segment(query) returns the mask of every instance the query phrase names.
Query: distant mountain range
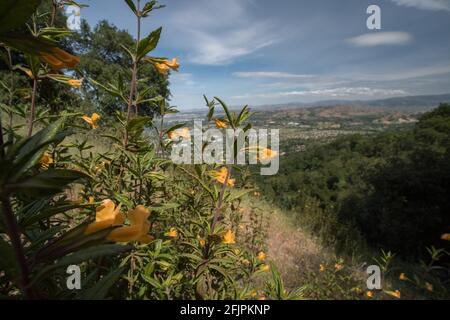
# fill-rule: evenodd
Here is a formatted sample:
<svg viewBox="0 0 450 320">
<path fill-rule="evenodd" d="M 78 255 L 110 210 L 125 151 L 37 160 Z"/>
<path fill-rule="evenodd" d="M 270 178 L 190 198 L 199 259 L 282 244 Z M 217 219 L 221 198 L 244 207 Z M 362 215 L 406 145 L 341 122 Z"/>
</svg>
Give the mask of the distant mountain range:
<svg viewBox="0 0 450 320">
<path fill-rule="evenodd" d="M 309 103 L 294 102 L 290 103 L 270 105 L 253 106 L 254 110 L 291 109 L 313 107 L 324 107 L 339 106 L 341 105 L 366 108 L 373 107 L 384 109 L 394 109 L 398 110 L 407 109 L 409 110 L 414 109 L 427 109 L 437 107 L 441 103 L 445 102 L 450 103 L 450 94 L 443 94 L 439 95 L 430 95 L 408 96 L 374 100 L 328 100 Z"/>
</svg>

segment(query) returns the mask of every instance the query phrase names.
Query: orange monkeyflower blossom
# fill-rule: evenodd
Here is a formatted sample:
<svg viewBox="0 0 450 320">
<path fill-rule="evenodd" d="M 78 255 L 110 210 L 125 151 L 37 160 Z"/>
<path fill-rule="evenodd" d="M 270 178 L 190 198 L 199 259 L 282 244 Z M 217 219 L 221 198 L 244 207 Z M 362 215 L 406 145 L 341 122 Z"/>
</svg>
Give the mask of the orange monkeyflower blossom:
<svg viewBox="0 0 450 320">
<path fill-rule="evenodd" d="M 266 254 L 262 251 L 260 251 L 257 256 L 257 259 L 261 261 L 264 261 L 266 258 Z"/>
<path fill-rule="evenodd" d="M 386 294 L 387 292 L 387 294 L 399 299 L 401 298 L 401 292 L 398 290 L 394 290 L 396 291 L 385 291 Z"/>
<path fill-rule="evenodd" d="M 39 162 L 40 164 L 43 168 L 48 168 L 52 163 L 53 165 L 54 161 L 52 157 L 48 153 L 44 153 Z"/>
<path fill-rule="evenodd" d="M 76 88 L 80 88 L 82 83 L 82 80 L 70 79 L 68 81 L 67 79 L 67 84 L 69 84 L 71 86 Z"/>
<path fill-rule="evenodd" d="M 447 234 L 443 234 L 441 237 L 442 240 L 450 241 L 450 233 L 445 233 Z"/>
<path fill-rule="evenodd" d="M 106 239 L 116 242 L 122 242 L 137 241 L 144 244 L 151 242 L 154 238 L 148 234 L 150 227 L 150 222 L 147 220 L 150 215 L 150 211 L 142 205 L 138 205 L 134 210 L 129 211 L 128 215 L 128 219 L 130 222 L 130 226 L 123 226 L 112 230 Z"/>
<path fill-rule="evenodd" d="M 173 238 L 177 237 L 178 234 L 176 228 L 172 227 L 173 228 L 170 228 L 168 232 L 165 234 L 169 237 L 172 237 Z"/>
<path fill-rule="evenodd" d="M 222 239 L 223 237 L 222 243 L 227 244 L 234 244 L 235 242 L 235 236 L 231 229 L 229 230 L 224 233 Z"/>
<path fill-rule="evenodd" d="M 369 290 L 369 291 L 366 292 L 366 296 L 369 298 L 372 298 L 373 296 L 373 292 Z"/>
<path fill-rule="evenodd" d="M 93 204 L 95 202 L 95 198 L 93 196 L 89 196 L 88 201 L 89 204 Z"/>
<path fill-rule="evenodd" d="M 155 61 L 154 66 L 159 73 L 163 75 L 167 75 L 168 72 L 170 68 L 166 64 L 162 63 L 158 63 L 156 62 Z"/>
<path fill-rule="evenodd" d="M 168 135 L 169 139 L 174 140 L 175 140 L 181 137 L 184 141 L 185 140 L 190 138 L 190 132 L 189 128 L 181 128 L 168 132 Z"/>
<path fill-rule="evenodd" d="M 277 152 L 273 150 L 268 148 L 264 148 L 264 149 L 260 151 L 258 157 L 257 155 L 257 160 L 268 160 L 273 158 L 277 156 L 278 153 Z"/>
<path fill-rule="evenodd" d="M 64 68 L 69 68 L 73 69 L 80 62 L 80 58 L 72 55 L 57 47 L 53 47 L 46 51 L 39 52 L 39 55 L 42 60 L 50 65 L 54 69 L 58 70 Z"/>
<path fill-rule="evenodd" d="M 399 280 L 404 281 L 405 281 L 409 280 L 407 276 L 406 277 L 405 273 L 401 273 L 399 277 Z"/>
<path fill-rule="evenodd" d="M 227 127 L 228 125 L 226 121 L 225 120 L 215 119 L 214 120 L 215 124 L 217 128 L 222 129 L 228 128 Z"/>
<path fill-rule="evenodd" d="M 425 283 L 425 287 L 428 291 L 433 292 L 433 285 L 431 283 L 427 282 Z"/>
<path fill-rule="evenodd" d="M 100 115 L 96 114 L 98 113 L 93 113 L 91 117 L 90 117 L 86 115 L 82 116 L 82 119 L 88 123 L 90 126 L 91 124 L 92 129 L 94 129 L 98 128 L 98 127 L 97 123 L 100 118 Z"/>
<path fill-rule="evenodd" d="M 180 65 L 179 64 L 177 58 L 173 58 L 172 60 L 166 60 L 162 63 L 171 69 L 175 71 L 178 71 Z"/>
<path fill-rule="evenodd" d="M 319 272 L 320 270 L 320 272 L 324 272 L 325 270 L 325 266 L 322 264 L 320 264 Z"/>
<path fill-rule="evenodd" d="M 228 174 L 228 170 L 226 167 L 222 167 L 220 170 L 212 172 L 211 175 L 215 180 L 222 184 L 224 184 Z M 228 177 L 227 184 L 227 186 L 232 187 L 235 185 L 235 179 Z"/>
<path fill-rule="evenodd" d="M 104 229 L 114 226 L 119 226 L 123 224 L 125 220 L 124 215 L 120 211 L 120 205 L 116 207 L 113 201 L 108 199 L 102 201 L 102 204 L 96 208 L 96 216 L 95 221 L 88 225 L 84 232 L 86 236 L 87 235 L 91 234 Z"/>
<path fill-rule="evenodd" d="M 263 272 L 268 272 L 270 269 L 269 265 L 265 264 L 264 264 L 260 266 L 259 270 Z"/>
<path fill-rule="evenodd" d="M 338 263 L 337 262 L 334 266 L 336 271 L 339 271 L 343 269 L 344 267 L 342 264 Z"/>
</svg>

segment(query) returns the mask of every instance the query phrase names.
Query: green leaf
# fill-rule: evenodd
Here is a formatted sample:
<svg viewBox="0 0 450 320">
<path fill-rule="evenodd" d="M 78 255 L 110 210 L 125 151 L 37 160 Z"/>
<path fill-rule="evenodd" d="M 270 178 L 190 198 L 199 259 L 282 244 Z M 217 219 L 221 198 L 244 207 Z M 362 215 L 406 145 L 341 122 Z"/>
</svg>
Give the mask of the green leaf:
<svg viewBox="0 0 450 320">
<path fill-rule="evenodd" d="M 150 35 L 140 41 L 138 45 L 137 54 L 137 58 L 138 60 L 142 58 L 146 55 L 151 51 L 155 49 L 159 41 L 162 29 L 162 27 L 159 28 L 150 33 Z"/>
<path fill-rule="evenodd" d="M 220 98 L 216 97 L 214 97 L 221 105 L 225 112 L 229 122 L 233 129 L 235 128 L 234 118 L 233 118 L 231 113 L 230 113 L 229 109 L 225 103 Z"/>
<path fill-rule="evenodd" d="M 29 169 L 34 166 L 39 162 L 48 146 L 52 142 L 57 138 L 61 140 L 62 136 L 58 134 L 64 122 L 64 118 L 61 118 L 43 129 L 31 137 L 19 142 L 16 147 L 11 149 L 11 154 L 8 155 L 9 158 L 13 158 L 12 176 L 9 177 L 9 181 L 14 181 Z"/>
<path fill-rule="evenodd" d="M 129 7 L 133 12 L 136 16 L 138 14 L 137 9 L 133 1 L 131 0 L 125 0 L 125 1 Z"/>
<path fill-rule="evenodd" d="M 9 278 L 14 279 L 16 279 L 18 275 L 17 272 L 19 270 L 19 266 L 17 265 L 17 261 L 12 247 L 5 241 L 0 237 L 0 257 L 1 255 L 0 264 L 0 270 L 4 270 L 6 274 Z"/>
<path fill-rule="evenodd" d="M 6 188 L 9 192 L 24 193 L 38 195 L 43 195 L 43 196 L 60 192 L 65 187 L 69 184 L 81 178 L 88 178 L 88 176 L 81 172 L 73 170 L 54 169 L 50 169 L 33 176 L 25 179 L 16 183 L 6 185 L 5 190 Z"/>
<path fill-rule="evenodd" d="M 62 258 L 56 263 L 45 268 L 33 279 L 32 283 L 36 283 L 43 277 L 49 273 L 60 268 L 70 265 L 74 264 L 78 264 L 89 261 L 90 259 L 127 252 L 132 249 L 132 246 L 121 245 L 117 244 L 107 244 L 88 248 L 66 256 Z"/>
<path fill-rule="evenodd" d="M 35 11 L 40 4 L 42 0 L 0 0 L 0 34 L 9 31 L 18 27 L 22 26 Z"/>
<path fill-rule="evenodd" d="M 114 269 L 105 276 L 93 286 L 85 291 L 80 298 L 87 300 L 99 300 L 103 299 L 107 296 L 109 289 L 113 286 L 123 273 L 124 269 L 123 267 L 121 268 Z"/>
<path fill-rule="evenodd" d="M 141 117 L 137 117 L 130 120 L 127 126 L 127 130 L 130 132 L 132 132 L 141 131 L 144 127 L 145 125 L 149 124 L 152 120 L 152 118 L 147 116 L 143 116 Z"/>
</svg>

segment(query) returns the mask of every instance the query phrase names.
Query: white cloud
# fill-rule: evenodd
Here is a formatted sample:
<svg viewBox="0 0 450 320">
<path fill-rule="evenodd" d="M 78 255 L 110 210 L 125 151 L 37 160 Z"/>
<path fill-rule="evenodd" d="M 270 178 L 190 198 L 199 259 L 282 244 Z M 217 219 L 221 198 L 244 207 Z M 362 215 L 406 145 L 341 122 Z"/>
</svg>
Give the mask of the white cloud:
<svg viewBox="0 0 450 320">
<path fill-rule="evenodd" d="M 418 9 L 435 10 L 445 10 L 450 11 L 450 0 L 391 0 L 395 3 L 402 6 L 420 8 Z"/>
<path fill-rule="evenodd" d="M 281 72 L 274 72 L 256 71 L 253 71 L 249 72 L 234 72 L 233 75 L 240 78 L 268 78 L 289 79 L 305 79 L 314 77 L 314 75 L 300 74 L 296 74 Z"/>
<path fill-rule="evenodd" d="M 398 89 L 381 89 L 365 87 L 342 87 L 340 88 L 313 90 L 296 91 L 276 92 L 269 93 L 249 94 L 242 95 L 231 97 L 234 99 L 263 98 L 297 97 L 307 96 L 310 97 L 326 97 L 339 98 L 358 97 L 391 96 L 399 96 L 408 94 L 406 91 Z"/>
<path fill-rule="evenodd" d="M 171 73 L 170 78 L 171 82 L 178 85 L 184 85 L 191 86 L 196 84 L 197 83 L 193 80 L 193 76 L 191 73 L 175 72 L 173 73 Z"/>
<path fill-rule="evenodd" d="M 361 47 L 370 47 L 382 45 L 402 45 L 407 44 L 412 41 L 412 36 L 406 32 L 377 32 L 373 33 L 369 33 L 354 37 L 346 40 L 350 43 L 356 46 Z"/>
<path fill-rule="evenodd" d="M 250 14 L 247 5 L 252 3 L 248 0 L 227 0 L 225 5 L 222 0 L 197 0 L 195 6 L 188 2 L 172 15 L 169 22 L 176 35 L 175 39 L 184 39 L 174 44 L 189 53 L 187 57 L 190 62 L 203 65 L 223 65 L 231 63 L 236 59 L 245 56 L 270 45 L 280 39 L 275 33 L 271 22 L 255 20 Z"/>
</svg>

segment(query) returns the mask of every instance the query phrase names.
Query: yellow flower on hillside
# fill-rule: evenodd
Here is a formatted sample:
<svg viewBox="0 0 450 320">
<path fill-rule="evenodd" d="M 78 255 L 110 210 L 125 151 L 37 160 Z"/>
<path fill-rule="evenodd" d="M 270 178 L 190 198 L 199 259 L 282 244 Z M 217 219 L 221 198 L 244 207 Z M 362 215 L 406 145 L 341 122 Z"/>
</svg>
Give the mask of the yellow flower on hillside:
<svg viewBox="0 0 450 320">
<path fill-rule="evenodd" d="M 366 292 L 366 296 L 369 298 L 372 298 L 373 296 L 373 292 L 369 290 L 369 291 Z"/>
<path fill-rule="evenodd" d="M 447 234 L 443 234 L 441 237 L 442 240 L 450 241 L 450 233 L 445 233 Z"/>
<path fill-rule="evenodd" d="M 244 259 L 243 258 L 242 263 L 247 266 L 250 265 L 250 261 L 248 259 Z"/>
<path fill-rule="evenodd" d="M 172 60 L 166 60 L 162 63 L 171 69 L 175 71 L 178 71 L 180 65 L 179 64 L 177 58 L 173 58 Z"/>
<path fill-rule="evenodd" d="M 95 202 L 95 198 L 93 196 L 89 196 L 88 201 L 89 204 L 93 204 Z"/>
<path fill-rule="evenodd" d="M 266 254 L 262 251 L 261 250 L 258 254 L 257 259 L 261 261 L 264 261 L 266 258 Z"/>
<path fill-rule="evenodd" d="M 265 264 L 264 264 L 260 266 L 259 270 L 263 272 L 268 272 L 270 269 L 269 265 Z"/>
<path fill-rule="evenodd" d="M 162 63 L 156 63 L 155 61 L 154 66 L 159 73 L 163 75 L 167 75 L 168 72 L 170 68 L 166 64 Z"/>
<path fill-rule="evenodd" d="M 205 239 L 201 238 L 198 239 L 200 246 L 201 247 L 203 247 L 201 248 L 205 247 L 206 243 Z"/>
<path fill-rule="evenodd" d="M 226 121 L 225 120 L 215 119 L 214 119 L 216 127 L 220 129 L 224 129 L 227 128 L 228 125 Z"/>
<path fill-rule="evenodd" d="M 278 154 L 277 152 L 273 150 L 268 148 L 264 148 L 264 149 L 260 151 L 258 156 L 257 157 L 258 160 L 268 160 L 273 158 L 277 156 Z"/>
<path fill-rule="evenodd" d="M 112 230 L 110 234 L 107 237 L 107 239 L 112 241 L 119 242 L 124 242 L 137 241 L 141 243 L 148 243 L 152 241 L 153 237 L 148 234 L 150 227 L 150 222 L 147 220 L 150 215 L 150 211 L 142 205 L 138 205 L 134 210 L 129 211 L 128 215 L 128 219 L 130 222 L 130 226 L 123 226 Z"/>
<path fill-rule="evenodd" d="M 325 266 L 322 264 L 320 264 L 319 272 L 320 270 L 320 272 L 324 272 L 325 270 Z"/>
<path fill-rule="evenodd" d="M 98 113 L 93 113 L 91 117 L 90 117 L 86 115 L 82 116 L 82 119 L 88 123 L 90 126 L 91 124 L 92 129 L 94 129 L 98 128 L 98 127 L 97 123 L 100 118 L 100 115 L 96 114 Z"/>
<path fill-rule="evenodd" d="M 44 168 L 48 168 L 52 163 L 53 165 L 54 161 L 52 157 L 48 153 L 44 153 L 40 160 L 40 165 Z"/>
<path fill-rule="evenodd" d="M 433 285 L 431 283 L 427 282 L 425 283 L 425 287 L 428 291 L 433 292 Z"/>
<path fill-rule="evenodd" d="M 386 294 L 387 292 L 387 294 L 399 299 L 401 298 L 401 292 L 398 290 L 394 290 L 396 291 L 385 291 Z"/>
<path fill-rule="evenodd" d="M 168 135 L 169 139 L 174 140 L 176 140 L 181 137 L 184 140 L 186 140 L 190 138 L 190 132 L 189 128 L 181 128 L 168 132 Z"/>
<path fill-rule="evenodd" d="M 68 84 L 73 87 L 77 88 L 81 87 L 82 81 L 82 80 L 71 79 L 67 81 L 67 85 Z"/>
<path fill-rule="evenodd" d="M 87 226 L 84 233 L 88 235 L 107 228 L 114 226 L 119 226 L 123 224 L 125 220 L 125 218 L 121 212 L 120 214 L 120 206 L 116 207 L 113 201 L 108 199 L 102 201 L 102 204 L 96 208 L 96 216 L 95 221 Z"/>
<path fill-rule="evenodd" d="M 227 244 L 234 244 L 235 242 L 235 236 L 231 229 L 229 230 L 224 233 L 222 243 Z"/>
<path fill-rule="evenodd" d="M 172 227 L 173 228 L 170 228 L 168 232 L 165 234 L 169 237 L 172 237 L 173 238 L 177 237 L 177 232 L 176 228 Z"/>
<path fill-rule="evenodd" d="M 215 180 L 222 184 L 224 184 L 228 174 L 228 169 L 225 167 L 223 167 L 217 171 L 212 172 L 211 175 Z M 229 175 L 227 182 L 227 186 L 232 187 L 235 185 L 235 179 L 232 179 Z"/>
<path fill-rule="evenodd" d="M 401 273 L 399 277 L 399 278 L 401 281 L 405 281 L 409 280 L 407 276 L 406 277 L 405 273 Z"/>
</svg>

